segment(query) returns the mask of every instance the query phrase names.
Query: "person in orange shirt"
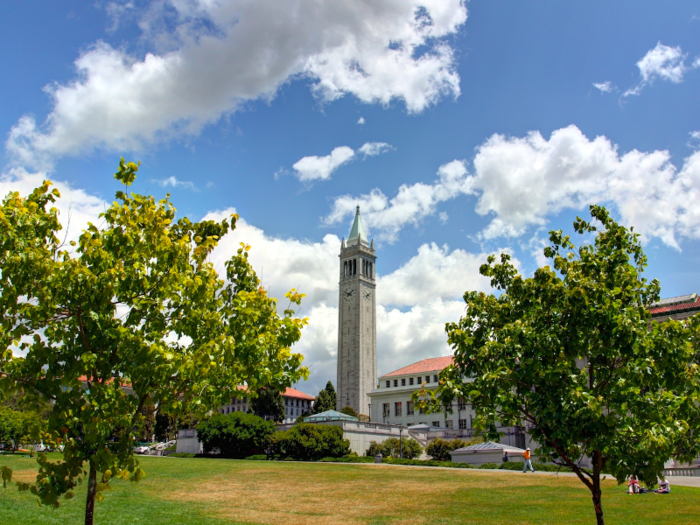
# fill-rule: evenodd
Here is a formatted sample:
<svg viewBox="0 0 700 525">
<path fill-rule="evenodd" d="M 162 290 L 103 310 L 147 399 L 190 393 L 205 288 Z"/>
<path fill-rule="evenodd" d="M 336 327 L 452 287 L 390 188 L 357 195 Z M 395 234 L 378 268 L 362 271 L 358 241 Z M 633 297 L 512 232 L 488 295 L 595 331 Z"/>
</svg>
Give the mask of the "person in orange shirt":
<svg viewBox="0 0 700 525">
<path fill-rule="evenodd" d="M 533 473 L 535 472 L 531 462 L 531 453 L 530 448 L 527 448 L 523 454 L 524 460 L 523 473 L 525 473 L 528 466 Z"/>
</svg>

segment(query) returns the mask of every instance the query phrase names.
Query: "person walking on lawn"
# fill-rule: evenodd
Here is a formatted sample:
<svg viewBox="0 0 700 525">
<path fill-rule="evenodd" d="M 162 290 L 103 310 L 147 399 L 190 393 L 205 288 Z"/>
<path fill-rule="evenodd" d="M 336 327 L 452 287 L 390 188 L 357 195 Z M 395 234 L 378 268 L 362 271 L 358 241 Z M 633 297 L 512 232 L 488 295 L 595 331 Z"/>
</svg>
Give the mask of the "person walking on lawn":
<svg viewBox="0 0 700 525">
<path fill-rule="evenodd" d="M 529 467 L 533 473 L 535 472 L 531 462 L 531 453 L 530 448 L 527 448 L 523 454 L 524 460 L 523 473 L 525 473 L 528 466 L 530 466 Z"/>
</svg>

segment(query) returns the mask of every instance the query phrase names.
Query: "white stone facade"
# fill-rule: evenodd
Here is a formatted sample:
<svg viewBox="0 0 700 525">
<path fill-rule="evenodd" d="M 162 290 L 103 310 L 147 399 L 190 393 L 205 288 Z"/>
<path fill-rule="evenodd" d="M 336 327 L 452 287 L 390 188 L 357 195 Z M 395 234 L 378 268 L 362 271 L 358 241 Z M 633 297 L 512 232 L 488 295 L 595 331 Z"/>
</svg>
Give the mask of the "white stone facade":
<svg viewBox="0 0 700 525">
<path fill-rule="evenodd" d="M 365 238 L 358 207 L 350 238 L 341 244 L 339 282 L 339 304 L 337 382 L 337 411 L 349 405 L 359 414 L 368 414 L 370 402 L 369 393 L 375 385 L 376 377 L 376 292 L 375 269 L 376 257 L 373 244 L 369 244 Z"/>
</svg>

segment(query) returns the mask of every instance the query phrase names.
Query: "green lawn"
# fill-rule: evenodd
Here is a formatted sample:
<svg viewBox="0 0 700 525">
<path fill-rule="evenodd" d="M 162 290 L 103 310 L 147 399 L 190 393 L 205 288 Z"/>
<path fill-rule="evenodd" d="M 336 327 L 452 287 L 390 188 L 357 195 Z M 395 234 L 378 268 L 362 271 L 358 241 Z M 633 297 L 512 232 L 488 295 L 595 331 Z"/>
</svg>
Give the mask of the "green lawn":
<svg viewBox="0 0 700 525">
<path fill-rule="evenodd" d="M 97 505 L 95 523 L 100 525 L 143 524 L 151 525 L 172 524 L 183 525 L 247 523 L 284 524 L 551 524 L 593 524 L 595 520 L 588 492 L 576 478 L 535 476 L 516 472 L 393 467 L 356 464 L 305 464 L 301 463 L 145 457 L 141 460 L 148 477 L 140 483 L 116 481 L 103 502 Z M 674 486 L 670 496 L 647 495 L 627 496 L 624 488 L 606 480 L 603 506 L 608 524 L 700 524 L 700 489 Z M 73 500 L 63 502 L 59 509 L 38 507 L 33 496 L 11 487 L 0 491 L 0 515 L 4 524 L 80 524 L 83 520 L 85 489 L 81 486 Z M 36 462 L 26 458 L 0 457 L 0 465 L 9 465 L 23 481 L 31 481 Z"/>
</svg>

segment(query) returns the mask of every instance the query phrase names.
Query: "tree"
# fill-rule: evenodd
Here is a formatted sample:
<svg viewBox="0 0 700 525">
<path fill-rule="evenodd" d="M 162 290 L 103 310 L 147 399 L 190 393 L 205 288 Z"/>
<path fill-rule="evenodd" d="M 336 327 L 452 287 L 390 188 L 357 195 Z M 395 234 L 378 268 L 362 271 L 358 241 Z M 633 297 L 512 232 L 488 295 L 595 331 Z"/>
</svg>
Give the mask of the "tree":
<svg viewBox="0 0 700 525">
<path fill-rule="evenodd" d="M 230 390 L 243 383 L 253 390 L 265 385 L 282 389 L 309 375 L 301 363 L 303 358 L 289 349 L 299 339 L 306 320 L 295 317 L 291 304 L 298 305 L 303 295 L 289 291 L 290 306 L 280 317 L 276 300 L 268 296 L 248 261 L 249 246 L 243 245 L 225 265 L 226 281 L 219 276 L 208 258 L 220 238 L 236 225 L 237 215 L 220 222 L 179 220 L 168 197 L 157 202 L 153 197 L 118 191 L 115 202 L 100 215 L 101 226 L 90 224 L 77 241 L 65 246 L 57 235 L 61 228 L 57 210 L 51 206 L 61 195 L 46 182 L 25 198 L 9 192 L 0 209 L 0 392 L 23 388 L 28 395 L 52 400 L 51 411 L 42 439 L 44 443 L 65 445 L 63 462 L 39 454 L 39 472 L 34 486 L 18 482 L 20 489 L 29 489 L 42 503 L 58 506 L 60 497 L 72 498 L 73 488 L 87 476 L 86 524 L 93 524 L 94 507 L 113 477 L 138 481 L 145 475 L 131 449 L 145 422 L 140 410 L 149 402 L 174 415 L 190 411 L 201 416 L 230 400 Z M 138 165 L 122 160 L 115 178 L 128 187 L 135 179 Z M 4 466 L 2 476 L 5 481 L 11 478 L 11 471 Z"/>
<path fill-rule="evenodd" d="M 577 234 L 596 237 L 578 248 L 560 231 L 550 231 L 550 245 L 543 252 L 553 265 L 539 268 L 530 279 L 521 276 L 505 254 L 498 263 L 492 255 L 480 271 L 501 294 L 465 292 L 466 314 L 456 323 L 447 323 L 448 342 L 454 350 L 454 365 L 444 370 L 435 394 L 423 391 L 413 395 L 417 405 L 434 408 L 461 396 L 474 406 L 478 424 L 490 439 L 497 439 L 496 421 L 504 425 L 525 424 L 539 445 L 538 455 L 571 468 L 590 491 L 598 524 L 604 524 L 600 484 L 602 472 L 612 473 L 621 484 L 631 474 L 652 485 L 663 470 L 663 462 L 673 456 L 686 461 L 698 454 L 699 402 L 700 381 L 698 344 L 700 321 L 652 323 L 647 307 L 658 299 L 660 286 L 657 280 L 648 282 L 642 275 L 647 262 L 638 235 L 613 221 L 604 207 L 591 206 L 592 223 L 577 218 L 573 225 Z M 587 458 L 591 467 L 581 466 Z"/>
<path fill-rule="evenodd" d="M 413 459 L 420 456 L 423 449 L 415 439 L 409 438 L 400 439 L 398 438 L 389 438 L 380 443 L 373 441 L 370 442 L 370 447 L 366 452 L 366 456 L 375 456 L 379 454 L 385 457 L 409 459 Z"/>
<path fill-rule="evenodd" d="M 460 439 L 448 440 L 444 440 L 440 438 L 434 438 L 428 445 L 425 450 L 426 454 L 433 459 L 439 461 L 451 461 L 452 459 L 450 453 L 456 449 L 468 446 L 468 443 Z"/>
<path fill-rule="evenodd" d="M 273 434 L 270 441 L 273 454 L 281 458 L 290 458 L 310 461 L 317 460 L 327 457 L 343 457 L 350 453 L 350 441 L 343 438 L 343 430 L 337 426 L 330 426 L 306 423 L 301 423 L 293 426 L 290 430 Z"/>
<path fill-rule="evenodd" d="M 269 438 L 275 432 L 274 423 L 266 420 L 256 415 L 239 412 L 234 412 L 227 414 L 217 413 L 198 424 L 196 428 L 198 438 L 202 442 L 205 453 L 210 453 L 217 448 L 222 456 L 231 458 L 242 459 L 248 456 L 262 453 Z"/>
<path fill-rule="evenodd" d="M 250 405 L 250 411 L 254 414 L 266 420 L 271 420 L 277 422 L 282 422 L 285 418 L 285 412 L 283 399 L 281 394 L 278 389 L 267 387 L 263 387 L 257 390 L 256 396 L 252 397 Z"/>
<path fill-rule="evenodd" d="M 5 406 L 0 406 L 0 444 L 2 444 L 5 450 L 10 450 L 14 453 L 19 448 L 20 444 L 28 438 L 33 426 L 40 426 L 42 423 L 38 415 L 33 412 L 26 412 L 15 410 Z"/>
<path fill-rule="evenodd" d="M 340 412 L 347 415 L 355 417 L 359 417 L 358 416 L 356 412 L 352 407 L 348 406 L 345 406 Z"/>
<path fill-rule="evenodd" d="M 336 410 L 337 404 L 336 392 L 331 381 L 328 381 L 324 390 L 321 390 L 315 399 L 312 412 L 315 414 L 321 413 L 330 410 Z"/>
</svg>

